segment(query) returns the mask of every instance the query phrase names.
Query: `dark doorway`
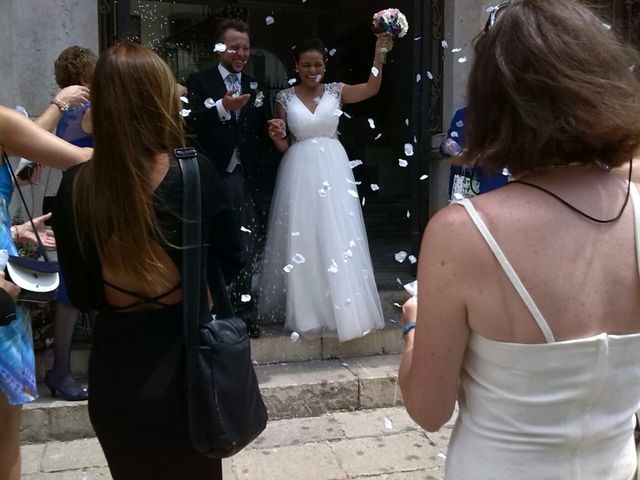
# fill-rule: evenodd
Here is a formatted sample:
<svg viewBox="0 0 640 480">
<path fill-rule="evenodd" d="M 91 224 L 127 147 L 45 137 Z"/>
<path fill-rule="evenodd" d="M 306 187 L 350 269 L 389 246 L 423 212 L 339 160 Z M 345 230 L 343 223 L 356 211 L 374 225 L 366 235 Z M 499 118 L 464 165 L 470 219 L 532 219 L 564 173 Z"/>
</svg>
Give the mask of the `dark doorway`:
<svg viewBox="0 0 640 480">
<path fill-rule="evenodd" d="M 428 216 L 428 172 L 431 134 L 441 129 L 439 96 L 433 93 L 441 91 L 440 60 L 431 53 L 439 51 L 440 34 L 431 12 L 441 12 L 441 2 L 424 2 L 420 0 L 397 0 L 394 5 L 406 14 L 410 25 L 409 35 L 398 40 L 388 60 L 380 95 L 359 104 L 345 106 L 340 125 L 340 138 L 351 159 L 360 159 L 364 163 L 354 170 L 360 194 L 379 286 L 389 288 L 399 279 L 405 280 L 414 275 L 414 268 L 407 259 L 403 264 L 395 262 L 394 253 L 402 250 L 417 256 L 420 236 Z M 326 81 L 340 81 L 352 84 L 366 81 L 372 65 L 375 38 L 371 31 L 371 18 L 376 11 L 390 6 L 381 0 L 284 0 L 274 1 L 252 0 L 180 0 L 176 1 L 121 0 L 111 3 L 111 10 L 103 15 L 103 46 L 113 39 L 134 39 L 154 49 L 166 59 L 180 82 L 184 82 L 191 72 L 211 68 L 215 63 L 213 32 L 218 21 L 226 17 L 240 17 L 251 26 L 252 52 L 247 71 L 259 80 L 267 100 L 272 101 L 278 91 L 288 87 L 287 79 L 294 78 L 291 47 L 305 38 L 318 37 L 324 41 L 330 53 Z M 412 145 L 414 154 L 408 157 L 405 144 Z M 408 167 L 400 167 L 399 158 L 408 160 Z M 371 184 L 379 185 L 379 190 L 372 190 Z"/>
</svg>

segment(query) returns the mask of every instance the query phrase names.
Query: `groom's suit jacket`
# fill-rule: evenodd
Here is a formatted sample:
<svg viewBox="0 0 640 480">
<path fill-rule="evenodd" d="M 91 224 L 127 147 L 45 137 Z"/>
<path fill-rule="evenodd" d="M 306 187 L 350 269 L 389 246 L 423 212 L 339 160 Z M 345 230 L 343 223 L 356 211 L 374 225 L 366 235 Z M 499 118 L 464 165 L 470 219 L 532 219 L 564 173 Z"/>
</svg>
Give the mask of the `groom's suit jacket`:
<svg viewBox="0 0 640 480">
<path fill-rule="evenodd" d="M 214 102 L 223 97 L 227 88 L 217 65 L 213 69 L 191 74 L 187 83 L 189 104 L 185 108 L 192 109 L 187 119 L 188 127 L 195 135 L 201 151 L 211 160 L 220 174 L 224 176 L 234 150 L 238 148 L 242 169 L 257 202 L 267 186 L 265 182 L 264 166 L 273 163 L 276 156 L 271 142 L 268 137 L 266 121 L 272 113 L 266 97 L 261 105 L 256 103 L 256 98 L 260 89 L 256 88 L 257 82 L 244 71 L 241 76 L 241 94 L 249 93 L 252 97 L 240 111 L 238 118 L 231 112 L 231 119 L 224 122 L 220 120 L 216 107 L 205 108 L 205 100 L 210 98 Z"/>
</svg>

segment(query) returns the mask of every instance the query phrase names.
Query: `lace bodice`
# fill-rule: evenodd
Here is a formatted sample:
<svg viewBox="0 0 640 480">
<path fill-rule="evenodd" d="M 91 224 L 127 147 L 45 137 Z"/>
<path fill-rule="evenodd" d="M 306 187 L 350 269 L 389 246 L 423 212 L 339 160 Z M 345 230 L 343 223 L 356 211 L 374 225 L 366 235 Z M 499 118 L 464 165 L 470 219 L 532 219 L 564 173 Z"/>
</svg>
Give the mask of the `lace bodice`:
<svg viewBox="0 0 640 480">
<path fill-rule="evenodd" d="M 341 101 L 342 83 L 331 83 L 325 85 L 324 94 L 318 98 L 315 112 L 311 112 L 296 95 L 293 87 L 280 91 L 276 97 L 276 101 L 284 107 L 286 114 L 288 127 L 294 142 L 321 137 L 336 138 L 339 121 L 341 114 Z"/>
</svg>

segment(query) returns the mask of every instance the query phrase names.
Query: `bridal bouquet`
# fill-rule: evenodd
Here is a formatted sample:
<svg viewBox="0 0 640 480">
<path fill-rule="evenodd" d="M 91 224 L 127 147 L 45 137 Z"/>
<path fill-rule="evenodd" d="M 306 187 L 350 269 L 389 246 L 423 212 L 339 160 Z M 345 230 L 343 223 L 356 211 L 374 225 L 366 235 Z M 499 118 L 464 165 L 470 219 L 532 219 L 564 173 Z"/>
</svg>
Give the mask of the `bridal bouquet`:
<svg viewBox="0 0 640 480">
<path fill-rule="evenodd" d="M 394 37 L 404 37 L 409 30 L 409 26 L 405 16 L 398 8 L 389 8 L 375 13 L 373 17 L 373 30 L 375 34 L 380 34 L 384 33 L 392 35 Z M 381 63 L 386 64 L 386 55 L 387 51 L 383 48 L 381 51 Z"/>
</svg>

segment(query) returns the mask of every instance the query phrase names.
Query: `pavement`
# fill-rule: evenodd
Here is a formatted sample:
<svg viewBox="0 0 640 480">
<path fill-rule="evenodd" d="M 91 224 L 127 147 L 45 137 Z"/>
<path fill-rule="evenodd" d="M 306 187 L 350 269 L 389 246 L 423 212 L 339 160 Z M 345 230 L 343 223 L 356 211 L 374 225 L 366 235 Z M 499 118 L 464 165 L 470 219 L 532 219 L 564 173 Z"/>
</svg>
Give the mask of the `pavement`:
<svg viewBox="0 0 640 480">
<path fill-rule="evenodd" d="M 416 480 L 443 480 L 447 446 L 454 419 L 450 420 L 438 433 L 433 434 L 422 431 L 409 417 L 402 406 L 349 412 L 336 412 L 320 416 L 271 421 L 265 431 L 256 441 L 234 457 L 223 461 L 225 480 Z M 23 480 L 78 480 L 111 479 L 106 461 L 96 438 L 87 438 L 63 442 L 55 441 L 37 444 L 25 444 L 22 448 Z"/>
</svg>

